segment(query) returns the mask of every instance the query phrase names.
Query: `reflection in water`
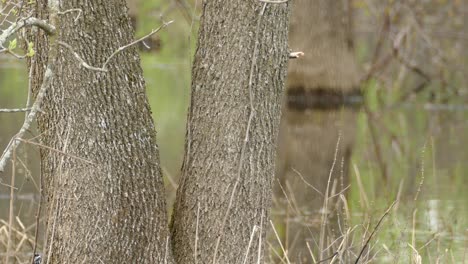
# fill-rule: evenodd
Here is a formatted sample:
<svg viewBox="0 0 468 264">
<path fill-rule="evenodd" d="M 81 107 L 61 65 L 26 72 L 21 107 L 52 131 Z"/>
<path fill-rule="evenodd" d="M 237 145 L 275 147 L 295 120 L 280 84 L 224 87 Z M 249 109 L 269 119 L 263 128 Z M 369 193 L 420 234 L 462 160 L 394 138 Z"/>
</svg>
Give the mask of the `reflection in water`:
<svg viewBox="0 0 468 264">
<path fill-rule="evenodd" d="M 427 217 L 427 223 L 430 229 L 430 230 L 435 232 L 439 231 L 439 210 L 438 208 L 439 200 L 429 200 L 427 201 L 428 209 L 427 214 L 426 219 Z"/>
<path fill-rule="evenodd" d="M 460 259 L 461 251 L 467 241 L 465 231 L 468 226 L 468 203 L 466 175 L 468 171 L 468 132 L 468 109 L 461 107 L 447 107 L 443 108 L 425 107 L 421 105 L 405 105 L 402 107 L 385 112 L 380 120 L 384 125 L 380 131 L 379 138 L 382 142 L 392 181 L 388 186 L 383 186 L 378 174 L 374 151 L 366 122 L 361 120 L 353 160 L 359 169 L 366 190 L 370 195 L 371 203 L 376 206 L 373 218 L 379 218 L 388 203 L 388 198 L 384 197 L 383 189 L 396 191 L 402 179 L 406 185 L 407 195 L 401 195 L 400 208 L 392 215 L 401 222 L 395 226 L 388 224 L 381 228 L 379 241 L 387 246 L 394 245 L 393 240 L 397 237 L 386 236 L 387 233 L 401 233 L 405 236 L 415 235 L 417 247 L 423 251 L 436 248 L 438 242 L 441 246 L 441 251 L 448 247 L 453 253 L 455 259 Z M 162 164 L 168 175 L 174 176 L 173 184 L 177 184 L 177 175 L 181 159 L 185 126 L 185 112 L 188 97 L 185 91 L 189 79 L 182 81 L 178 79 L 177 89 L 173 89 L 177 65 L 169 68 L 154 67 L 154 61 L 148 61 L 145 71 L 147 75 L 148 93 L 155 114 L 162 159 Z M 16 188 L 14 216 L 18 216 L 17 227 L 24 225 L 29 235 L 33 237 L 36 211 L 38 206 L 39 180 L 38 151 L 36 147 L 23 145 L 17 152 Z M 0 58 L 0 108 L 12 108 L 23 107 L 25 103 L 27 86 L 26 73 L 24 67 L 4 68 L 8 62 L 4 58 Z M 0 144 L 1 152 L 23 122 L 24 113 L 8 114 L 0 114 Z M 10 188 L 0 184 L 0 219 L 4 220 L 0 225 L 8 221 Z M 362 215 L 358 195 L 351 195 L 348 202 L 352 205 L 353 215 Z M 10 181 L 11 168 L 1 176 L 3 183 L 8 185 Z M 422 181 L 423 183 L 417 203 L 414 207 L 414 194 Z M 413 208 L 418 208 L 416 225 L 416 230 L 412 228 Z M 174 196 L 174 187 L 167 187 L 168 195 L 172 200 Z M 359 192 L 356 184 L 352 183 L 351 193 Z M 421 181 L 421 167 L 423 163 L 425 180 Z M 409 240 L 401 241 L 401 246 L 406 248 Z M 26 135 L 30 138 L 38 135 L 33 131 Z M 425 145 L 426 149 L 422 157 L 421 152 Z M 363 221 L 363 217 L 358 217 L 357 222 Z M 179 67 L 187 67 L 181 61 Z M 365 119 L 365 113 L 360 118 Z"/>
</svg>

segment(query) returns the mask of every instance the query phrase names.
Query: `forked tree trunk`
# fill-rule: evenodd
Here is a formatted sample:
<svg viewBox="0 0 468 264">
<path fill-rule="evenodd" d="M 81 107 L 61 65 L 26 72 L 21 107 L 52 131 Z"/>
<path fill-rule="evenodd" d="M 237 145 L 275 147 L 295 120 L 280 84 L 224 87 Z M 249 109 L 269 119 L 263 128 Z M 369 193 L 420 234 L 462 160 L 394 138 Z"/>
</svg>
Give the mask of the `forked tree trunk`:
<svg viewBox="0 0 468 264">
<path fill-rule="evenodd" d="M 330 202 L 326 217 L 328 225 L 325 235 L 320 232 L 324 221 L 323 214 L 324 199 L 328 185 L 330 197 L 335 182 L 334 194 L 341 191 L 348 185 L 348 168 L 354 134 L 356 114 L 353 109 L 361 100 L 358 84 L 358 69 L 350 45 L 350 27 L 343 1 L 315 0 L 297 0 L 292 2 L 293 8 L 291 19 L 289 44 L 292 50 L 304 51 L 305 56 L 290 62 L 288 72 L 286 105 L 282 120 L 279 142 L 277 175 L 281 186 L 276 186 L 276 195 L 281 198 L 283 208 L 294 206 L 283 211 L 288 214 L 284 225 L 283 242 L 288 249 L 291 261 L 312 261 L 306 243 L 308 242 L 312 250 L 326 247 L 333 236 L 328 236 L 329 228 L 336 228 L 336 213 L 334 205 Z M 330 234 L 340 233 L 336 230 Z M 335 160 L 335 150 L 337 150 L 337 156 Z M 331 175 L 330 184 L 327 182 Z M 321 236 L 325 239 L 320 242 Z"/>
<path fill-rule="evenodd" d="M 108 72 L 99 72 L 83 68 L 69 49 L 58 45 L 58 54 L 48 63 L 54 63 L 53 79 L 42 106 L 42 113 L 38 118 L 41 145 L 42 175 L 45 191 L 44 203 L 47 210 L 42 214 L 46 220 L 46 240 L 44 260 L 48 263 L 149 263 L 171 263 L 164 190 L 160 169 L 155 129 L 148 104 L 139 56 L 134 47 L 128 48 L 114 57 L 108 65 Z M 100 1 L 58 1 L 60 11 L 80 9 L 81 13 L 76 21 L 77 12 L 73 11 L 58 16 L 56 39 L 70 45 L 84 61 L 99 68 L 116 49 L 133 41 L 133 33 L 124 0 Z M 47 55 L 45 50 L 38 49 L 35 77 L 34 89 L 36 94 L 42 79 Z M 43 13 L 48 1 L 42 0 L 38 2 L 38 11 Z"/>
<path fill-rule="evenodd" d="M 287 46 L 288 4 L 269 4 L 254 0 L 237 0 L 231 1 L 213 0 L 204 2 L 203 12 L 193 70 L 191 105 L 188 119 L 186 153 L 172 223 L 174 257 L 177 263 L 257 263 L 258 258 L 263 262 L 265 232 L 269 224 L 269 210 L 272 193 L 272 182 L 274 175 L 276 140 L 279 128 L 281 99 L 285 77 L 288 54 Z"/>
</svg>

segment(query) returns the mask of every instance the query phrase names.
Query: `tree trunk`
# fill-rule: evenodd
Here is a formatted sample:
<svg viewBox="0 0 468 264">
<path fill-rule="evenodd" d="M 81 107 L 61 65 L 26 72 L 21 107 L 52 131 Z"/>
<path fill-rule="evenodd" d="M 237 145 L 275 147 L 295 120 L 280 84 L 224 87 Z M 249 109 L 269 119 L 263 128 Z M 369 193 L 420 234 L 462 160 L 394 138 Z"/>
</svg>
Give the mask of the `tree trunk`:
<svg viewBox="0 0 468 264">
<path fill-rule="evenodd" d="M 283 234 L 283 242 L 288 249 L 291 261 L 300 261 L 311 262 L 309 251 L 306 246 L 307 241 L 314 252 L 317 248 L 321 250 L 329 245 L 328 229 L 337 229 L 336 213 L 331 201 L 327 208 L 323 208 L 328 185 L 328 195 L 342 191 L 348 184 L 348 170 L 354 133 L 356 114 L 353 109 L 362 101 L 359 89 L 358 68 L 352 52 L 349 21 L 343 1 L 313 0 L 297 0 L 292 3 L 293 7 L 290 29 L 290 46 L 293 51 L 304 51 L 305 56 L 290 62 L 288 72 L 286 107 L 282 118 L 279 141 L 277 175 L 281 186 L 276 186 L 276 193 L 285 208 L 294 204 L 294 208 L 282 211 L 293 214 L 284 218 L 286 230 Z M 331 221 L 331 225 L 321 226 L 326 221 Z M 340 231 L 336 230 L 330 233 L 336 235 Z"/>
<path fill-rule="evenodd" d="M 172 223 L 174 257 L 177 263 L 257 263 L 258 258 L 263 261 L 265 234 L 268 225 L 274 172 L 276 141 L 280 119 L 281 97 L 285 78 L 288 53 L 287 46 L 288 4 L 269 4 L 256 1 L 229 1 L 213 0 L 204 2 L 203 12 L 193 70 L 191 105 L 188 118 L 186 152 Z"/>
<path fill-rule="evenodd" d="M 108 72 L 100 72 L 83 68 L 70 50 L 62 45 L 57 46 L 54 38 L 50 43 L 57 54 L 47 59 L 54 69 L 52 81 L 42 106 L 42 113 L 38 118 L 38 125 L 42 147 L 41 153 L 42 167 L 41 171 L 45 189 L 43 201 L 47 210 L 42 214 L 46 219 L 46 243 L 45 247 L 47 263 L 167 263 L 172 263 L 170 257 L 165 199 L 154 126 L 146 95 L 140 60 L 134 46 L 117 54 L 108 65 Z M 133 41 L 133 32 L 124 0 L 100 1 L 59 1 L 59 11 L 81 9 L 82 13 L 76 21 L 77 12 L 70 12 L 57 16 L 57 40 L 68 44 L 88 64 L 100 67 L 116 49 Z M 46 54 L 42 50 L 38 50 L 34 86 L 36 94 L 42 81 Z M 38 2 L 38 11 L 43 13 L 48 1 L 42 0 Z"/>
</svg>

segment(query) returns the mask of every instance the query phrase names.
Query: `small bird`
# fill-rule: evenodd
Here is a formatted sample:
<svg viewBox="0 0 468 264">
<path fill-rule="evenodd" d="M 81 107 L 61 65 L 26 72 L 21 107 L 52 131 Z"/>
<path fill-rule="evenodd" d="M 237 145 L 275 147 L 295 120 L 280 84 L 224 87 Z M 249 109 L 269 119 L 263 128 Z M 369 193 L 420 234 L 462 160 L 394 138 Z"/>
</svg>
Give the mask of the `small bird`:
<svg viewBox="0 0 468 264">
<path fill-rule="evenodd" d="M 39 253 L 35 253 L 34 256 L 33 260 L 33 264 L 41 264 L 42 262 L 42 257 Z"/>
</svg>

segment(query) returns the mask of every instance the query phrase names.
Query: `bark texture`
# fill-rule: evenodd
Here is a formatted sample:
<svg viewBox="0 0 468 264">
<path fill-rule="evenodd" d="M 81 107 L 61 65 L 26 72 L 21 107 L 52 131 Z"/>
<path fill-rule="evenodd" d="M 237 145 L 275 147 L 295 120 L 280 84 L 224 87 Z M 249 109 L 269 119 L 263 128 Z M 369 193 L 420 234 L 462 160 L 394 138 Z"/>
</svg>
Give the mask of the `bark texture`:
<svg viewBox="0 0 468 264">
<path fill-rule="evenodd" d="M 315 250 L 329 245 L 328 229 L 336 228 L 335 207 L 331 204 L 323 210 L 322 209 L 330 175 L 329 196 L 335 183 L 334 193 L 339 192 L 348 185 L 348 168 L 354 134 L 356 114 L 353 108 L 360 100 L 358 68 L 351 49 L 349 21 L 343 1 L 313 0 L 298 0 L 292 2 L 293 9 L 291 19 L 289 41 L 292 51 L 303 51 L 306 56 L 290 61 L 288 72 L 286 106 L 282 117 L 279 141 L 277 174 L 280 186 L 276 186 L 276 193 L 282 207 L 293 207 L 282 211 L 287 216 L 281 215 L 281 219 L 285 219 L 283 242 L 288 249 L 290 260 L 299 263 L 307 263 L 312 262 L 306 242 Z M 323 220 L 322 213 L 326 213 L 327 222 L 332 224 L 327 227 L 326 238 L 320 244 L 321 230 Z M 337 150 L 337 156 L 335 160 L 335 150 Z M 321 257 L 327 257 L 326 253 Z"/>
<path fill-rule="evenodd" d="M 228 1 L 215 0 L 204 2 L 197 49 L 193 69 L 192 91 L 187 130 L 186 153 L 172 223 L 174 257 L 177 263 L 257 263 L 258 258 L 263 261 L 265 234 L 268 225 L 274 173 L 276 142 L 279 127 L 282 91 L 285 79 L 288 55 L 287 44 L 288 4 L 268 4 L 253 0 L 242 0 Z"/>
<path fill-rule="evenodd" d="M 139 56 L 133 47 L 125 50 L 114 57 L 108 65 L 108 72 L 93 71 L 80 66 L 79 62 L 68 48 L 55 45 L 57 40 L 68 44 L 88 64 L 100 67 L 116 49 L 133 41 L 133 31 L 124 0 L 100 1 L 71 0 L 67 1 L 49 1 L 49 5 L 57 2 L 59 10 L 82 9 L 80 17 L 75 23 L 76 11 L 56 16 L 58 35 L 51 40 L 52 49 L 57 49 L 54 57 L 47 60 L 55 66 L 54 75 L 42 108 L 43 113 L 38 117 L 41 144 L 47 147 L 41 150 L 42 167 L 41 171 L 45 189 L 43 201 L 47 210 L 43 214 L 46 219 L 46 239 L 44 260 L 48 263 L 164 263 L 171 263 L 165 200 L 155 130 L 147 99 Z M 47 55 L 42 50 L 38 50 L 34 87 L 36 93 L 42 79 Z M 38 11 L 43 14 L 47 1 L 41 0 L 38 4 Z"/>
</svg>

